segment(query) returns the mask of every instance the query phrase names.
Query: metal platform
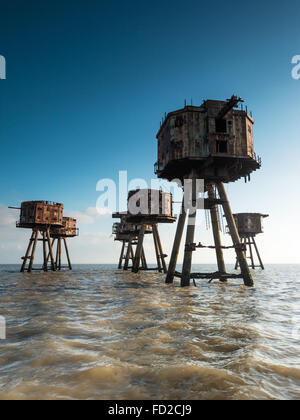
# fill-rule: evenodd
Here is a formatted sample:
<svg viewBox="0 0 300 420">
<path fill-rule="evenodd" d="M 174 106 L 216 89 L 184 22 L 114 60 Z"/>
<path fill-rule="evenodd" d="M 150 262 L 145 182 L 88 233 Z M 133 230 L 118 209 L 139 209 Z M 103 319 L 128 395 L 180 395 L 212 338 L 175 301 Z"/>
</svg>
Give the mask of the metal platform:
<svg viewBox="0 0 300 420">
<path fill-rule="evenodd" d="M 127 221 L 130 223 L 150 225 L 157 224 L 166 224 L 171 223 L 169 224 L 176 222 L 176 217 L 167 216 L 149 215 L 128 215 Z"/>
<path fill-rule="evenodd" d="M 155 172 L 158 177 L 171 181 L 176 178 L 181 180 L 183 182 L 186 177 L 191 171 L 193 169 L 196 171 L 198 179 L 204 179 L 210 182 L 222 182 L 226 183 L 230 182 L 234 182 L 242 178 L 248 179 L 252 172 L 261 168 L 261 159 L 259 158 L 254 159 L 249 157 L 223 156 L 212 156 L 200 158 L 177 159 L 171 160 L 163 170 L 160 170 L 156 163 Z"/>
</svg>

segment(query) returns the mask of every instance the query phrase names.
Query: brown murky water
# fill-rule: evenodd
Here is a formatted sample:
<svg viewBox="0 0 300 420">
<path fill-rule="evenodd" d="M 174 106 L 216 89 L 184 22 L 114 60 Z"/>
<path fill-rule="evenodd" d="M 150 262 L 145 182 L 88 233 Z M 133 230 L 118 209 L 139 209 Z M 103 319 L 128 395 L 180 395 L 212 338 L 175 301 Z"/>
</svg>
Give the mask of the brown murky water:
<svg viewBox="0 0 300 420">
<path fill-rule="evenodd" d="M 300 295 L 299 288 L 300 266 L 268 266 L 266 272 L 255 272 L 256 288 L 248 290 L 238 281 L 225 285 L 199 282 L 197 288 L 182 289 L 176 285 L 164 285 L 164 275 L 151 273 L 134 274 L 120 272 L 109 266 L 77 266 L 73 272 L 24 275 L 17 273 L 18 267 L 0 266 L 0 314 L 7 319 L 7 340 L 0 340 L 0 399 L 7 399 L 247 399 L 300 399 Z"/>
</svg>

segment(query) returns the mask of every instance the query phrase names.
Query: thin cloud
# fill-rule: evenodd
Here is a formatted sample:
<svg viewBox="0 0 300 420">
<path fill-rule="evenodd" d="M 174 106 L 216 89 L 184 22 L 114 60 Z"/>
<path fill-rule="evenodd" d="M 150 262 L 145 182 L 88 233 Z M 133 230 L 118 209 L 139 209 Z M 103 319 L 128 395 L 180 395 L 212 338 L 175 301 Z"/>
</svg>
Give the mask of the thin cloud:
<svg viewBox="0 0 300 420">
<path fill-rule="evenodd" d="M 86 213 L 90 215 L 96 216 L 97 217 L 110 216 L 112 215 L 112 211 L 111 210 L 107 208 L 102 208 L 90 207 L 86 209 Z"/>
<path fill-rule="evenodd" d="M 16 222 L 18 218 L 18 212 L 15 210 L 9 209 L 6 207 L 1 203 L 0 204 L 0 226 L 11 227 L 15 227 Z"/>
<path fill-rule="evenodd" d="M 78 225 L 90 225 L 95 223 L 98 218 L 101 218 L 109 216 L 112 214 L 110 210 L 105 208 L 88 207 L 88 208 L 83 211 L 69 211 L 67 210 L 64 212 L 66 216 L 71 217 L 77 219 Z"/>
</svg>

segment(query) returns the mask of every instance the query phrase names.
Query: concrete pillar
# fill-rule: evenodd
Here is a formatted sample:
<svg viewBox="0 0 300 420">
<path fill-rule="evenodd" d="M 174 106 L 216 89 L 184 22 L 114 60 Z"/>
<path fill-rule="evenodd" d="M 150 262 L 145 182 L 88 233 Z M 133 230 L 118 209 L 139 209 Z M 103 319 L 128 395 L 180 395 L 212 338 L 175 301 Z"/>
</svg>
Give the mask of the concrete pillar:
<svg viewBox="0 0 300 420">
<path fill-rule="evenodd" d="M 176 232 L 173 247 L 167 275 L 166 279 L 166 283 L 169 284 L 173 283 L 174 279 L 174 275 L 176 270 L 177 263 L 180 247 L 181 242 L 185 224 L 187 214 L 186 213 L 184 206 L 184 199 L 183 197 L 183 201 L 181 213 L 179 216 Z"/>
<path fill-rule="evenodd" d="M 35 236 L 35 232 L 33 229 L 32 233 L 26 252 L 25 256 L 23 257 L 23 261 L 20 272 L 24 272 L 26 267 L 27 259 L 31 257 L 29 257 L 34 240 Z"/>
<path fill-rule="evenodd" d="M 39 232 L 38 230 L 35 230 L 35 234 L 33 246 L 32 252 L 28 269 L 28 272 L 31 272 L 32 270 L 34 260 L 36 249 L 37 244 L 38 240 Z"/>
<path fill-rule="evenodd" d="M 258 257 L 261 268 L 264 270 L 265 268 L 263 263 L 259 252 L 258 249 L 256 242 L 254 237 L 252 237 L 254 246 Z"/>
<path fill-rule="evenodd" d="M 190 286 L 190 276 L 192 265 L 192 256 L 193 252 L 189 247 L 193 242 L 194 244 L 195 225 L 196 219 L 196 212 L 191 212 L 191 210 L 189 210 L 188 224 L 187 228 L 185 248 L 184 258 L 182 271 L 181 284 L 182 287 Z"/>
<path fill-rule="evenodd" d="M 160 257 L 163 270 L 163 271 L 166 275 L 167 271 L 167 268 L 164 255 L 162 246 L 158 230 L 157 224 L 154 224 L 153 227 L 153 234 L 155 235 L 156 241 L 158 246 L 159 254 Z"/>
<path fill-rule="evenodd" d="M 132 272 L 137 273 L 138 273 L 139 270 L 142 253 L 144 237 L 145 233 L 145 225 L 142 225 L 139 234 L 137 248 L 136 247 L 136 252 L 133 264 Z"/>
<path fill-rule="evenodd" d="M 125 260 L 124 266 L 124 270 L 127 271 L 128 269 L 130 256 L 131 256 L 132 249 L 131 246 L 132 239 L 130 237 L 128 244 Z"/>
<path fill-rule="evenodd" d="M 118 269 L 122 269 L 124 255 L 125 245 L 125 241 L 122 242 L 122 246 L 119 262 Z"/>
<path fill-rule="evenodd" d="M 223 183 L 220 182 L 216 184 L 220 197 L 223 202 L 223 208 L 227 223 L 233 243 L 235 247 L 236 254 L 238 259 L 245 285 L 251 287 L 254 285 L 253 279 L 247 262 L 245 254 L 241 247 L 241 243 L 240 239 L 236 225 L 231 209 L 225 189 Z"/>
<path fill-rule="evenodd" d="M 50 235 L 50 228 L 48 228 L 46 233 L 47 235 L 47 239 L 48 243 L 49 251 L 51 262 L 51 267 L 52 271 L 55 271 L 56 269 L 54 258 L 52 250 Z"/>
<path fill-rule="evenodd" d="M 68 262 L 69 270 L 72 270 L 72 266 L 69 253 L 68 249 L 67 242 L 66 238 L 63 238 L 65 247 L 66 254 Z"/>
<path fill-rule="evenodd" d="M 45 231 L 42 233 L 43 237 L 43 269 L 46 273 L 48 270 L 47 265 L 48 267 L 47 260 L 47 242 L 46 233 Z"/>
<path fill-rule="evenodd" d="M 226 269 L 224 259 L 223 251 L 221 247 L 222 245 L 220 232 L 218 212 L 217 205 L 215 205 L 211 207 L 210 212 L 212 224 L 212 227 L 214 239 L 216 250 L 215 248 L 218 266 L 218 271 L 221 273 L 226 273 Z M 207 185 L 208 197 L 211 199 L 215 199 L 216 197 L 214 186 L 213 184 L 209 184 Z M 219 279 L 223 282 L 225 282 L 228 280 L 224 279 Z"/>
</svg>

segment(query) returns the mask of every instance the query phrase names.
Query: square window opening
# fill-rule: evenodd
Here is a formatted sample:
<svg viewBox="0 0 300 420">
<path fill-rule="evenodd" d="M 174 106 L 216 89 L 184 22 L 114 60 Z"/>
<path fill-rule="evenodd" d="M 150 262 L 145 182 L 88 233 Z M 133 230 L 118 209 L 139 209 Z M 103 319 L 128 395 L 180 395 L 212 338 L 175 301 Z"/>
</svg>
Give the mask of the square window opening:
<svg viewBox="0 0 300 420">
<path fill-rule="evenodd" d="M 217 141 L 217 153 L 228 153 L 228 146 L 227 141 Z"/>
<path fill-rule="evenodd" d="M 216 119 L 215 122 L 216 128 L 216 132 L 219 133 L 226 133 L 227 131 L 227 127 L 226 120 L 224 119 Z"/>
</svg>

